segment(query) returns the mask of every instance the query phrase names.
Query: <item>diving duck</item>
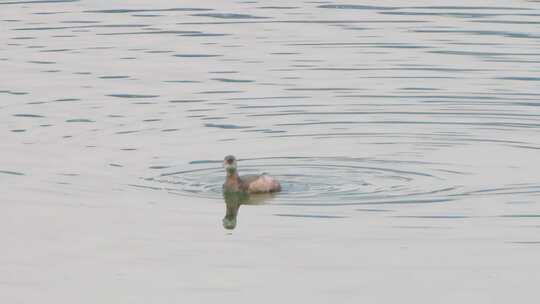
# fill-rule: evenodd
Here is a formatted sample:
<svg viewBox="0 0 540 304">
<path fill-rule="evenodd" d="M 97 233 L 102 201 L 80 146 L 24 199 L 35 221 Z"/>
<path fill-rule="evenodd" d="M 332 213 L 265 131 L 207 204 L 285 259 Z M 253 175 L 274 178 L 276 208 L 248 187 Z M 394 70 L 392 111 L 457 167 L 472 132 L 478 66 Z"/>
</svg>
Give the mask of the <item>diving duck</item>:
<svg viewBox="0 0 540 304">
<path fill-rule="evenodd" d="M 272 193 L 281 191 L 281 185 L 276 179 L 264 173 L 260 175 L 249 175 L 239 176 L 237 169 L 237 162 L 234 156 L 229 155 L 224 158 L 223 164 L 226 172 L 226 179 L 223 185 L 223 190 L 232 192 L 261 193 Z"/>
</svg>

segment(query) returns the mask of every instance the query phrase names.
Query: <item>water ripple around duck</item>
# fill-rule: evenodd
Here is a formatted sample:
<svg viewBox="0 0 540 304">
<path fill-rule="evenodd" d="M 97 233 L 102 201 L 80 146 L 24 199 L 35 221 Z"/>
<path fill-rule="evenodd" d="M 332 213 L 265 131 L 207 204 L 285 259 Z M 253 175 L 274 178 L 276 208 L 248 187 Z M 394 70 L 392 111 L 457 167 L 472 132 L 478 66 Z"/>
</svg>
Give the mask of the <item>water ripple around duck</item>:
<svg viewBox="0 0 540 304">
<path fill-rule="evenodd" d="M 443 170 L 442 164 L 399 161 L 386 161 L 369 159 L 316 157 L 282 157 L 278 158 L 240 159 L 240 170 L 242 174 L 257 174 L 262 167 L 268 173 L 281 181 L 283 189 L 275 203 L 291 205 L 342 205 L 421 202 L 440 202 L 452 200 L 447 196 L 459 194 L 460 187 L 452 182 L 460 175 L 465 173 L 447 170 Z M 167 172 L 144 180 L 173 193 L 188 196 L 204 197 L 217 199 L 221 197 L 224 174 L 220 161 L 196 161 L 191 163 L 192 168 Z"/>
</svg>

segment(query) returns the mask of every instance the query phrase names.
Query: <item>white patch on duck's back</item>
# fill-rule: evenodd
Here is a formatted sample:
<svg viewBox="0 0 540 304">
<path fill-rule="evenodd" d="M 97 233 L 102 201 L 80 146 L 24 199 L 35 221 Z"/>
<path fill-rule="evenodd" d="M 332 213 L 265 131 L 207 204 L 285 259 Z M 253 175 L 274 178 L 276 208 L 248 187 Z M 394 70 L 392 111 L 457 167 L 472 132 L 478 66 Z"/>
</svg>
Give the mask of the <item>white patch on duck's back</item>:
<svg viewBox="0 0 540 304">
<path fill-rule="evenodd" d="M 279 187 L 279 183 L 273 178 L 267 175 L 261 175 L 254 180 L 249 183 L 248 190 L 250 192 L 256 193 L 259 192 L 270 192 L 277 191 Z"/>
</svg>

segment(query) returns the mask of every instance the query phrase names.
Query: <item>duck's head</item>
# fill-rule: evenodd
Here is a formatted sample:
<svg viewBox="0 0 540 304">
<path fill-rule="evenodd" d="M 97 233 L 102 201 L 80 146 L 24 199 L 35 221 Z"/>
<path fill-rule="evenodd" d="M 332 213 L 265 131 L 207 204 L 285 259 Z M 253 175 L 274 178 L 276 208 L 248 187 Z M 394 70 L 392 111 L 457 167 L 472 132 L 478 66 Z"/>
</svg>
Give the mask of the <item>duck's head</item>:
<svg viewBox="0 0 540 304">
<path fill-rule="evenodd" d="M 235 229 L 236 225 L 236 218 L 230 218 L 224 217 L 222 222 L 225 229 L 231 230 Z"/>
<path fill-rule="evenodd" d="M 232 172 L 236 171 L 237 167 L 237 163 L 235 157 L 231 155 L 229 155 L 224 158 L 223 166 L 227 172 Z"/>
</svg>

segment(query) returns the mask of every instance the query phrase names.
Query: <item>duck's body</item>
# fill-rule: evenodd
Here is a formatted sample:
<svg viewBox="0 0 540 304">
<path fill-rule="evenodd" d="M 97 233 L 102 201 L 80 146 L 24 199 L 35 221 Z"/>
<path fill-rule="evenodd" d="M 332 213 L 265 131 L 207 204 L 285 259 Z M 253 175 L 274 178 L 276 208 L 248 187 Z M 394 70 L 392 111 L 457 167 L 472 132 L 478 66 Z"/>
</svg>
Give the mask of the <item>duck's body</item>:
<svg viewBox="0 0 540 304">
<path fill-rule="evenodd" d="M 226 191 L 240 192 L 255 193 L 267 193 L 278 192 L 282 189 L 280 183 L 275 179 L 267 174 L 255 175 L 249 175 L 239 176 L 237 171 L 235 158 L 232 156 L 227 156 L 224 161 L 224 165 L 226 169 L 227 174 L 223 189 Z"/>
<path fill-rule="evenodd" d="M 259 175 L 250 175 L 238 176 L 238 173 L 233 175 L 228 175 L 225 182 L 223 186 L 225 190 L 238 192 L 238 191 L 250 193 L 266 193 L 279 192 L 281 189 L 280 183 L 272 177 L 265 174 Z"/>
</svg>

